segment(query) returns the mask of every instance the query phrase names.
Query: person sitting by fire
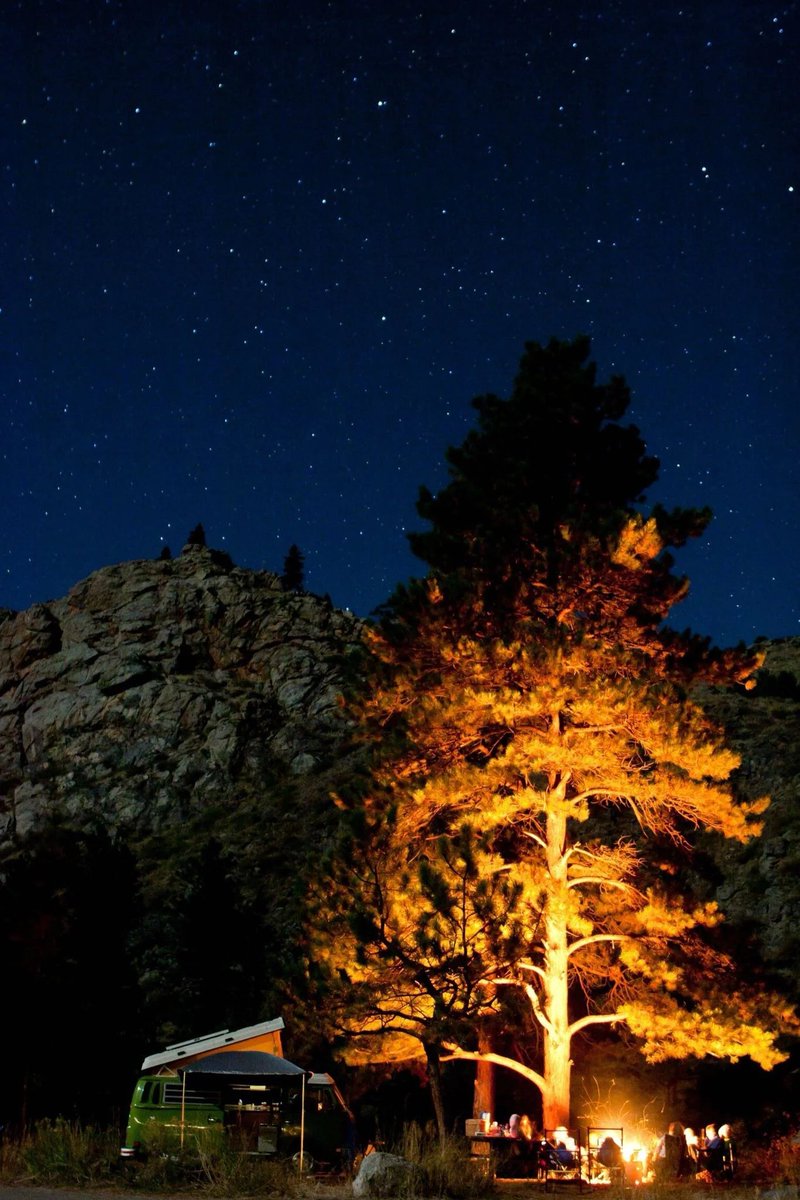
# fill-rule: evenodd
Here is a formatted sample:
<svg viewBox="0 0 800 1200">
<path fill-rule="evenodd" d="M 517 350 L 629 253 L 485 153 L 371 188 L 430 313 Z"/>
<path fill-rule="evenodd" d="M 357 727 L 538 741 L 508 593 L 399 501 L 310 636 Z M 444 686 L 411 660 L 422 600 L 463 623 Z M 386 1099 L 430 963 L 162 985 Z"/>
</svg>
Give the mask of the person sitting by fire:
<svg viewBox="0 0 800 1200">
<path fill-rule="evenodd" d="M 691 1174 L 684 1130 L 680 1122 L 675 1121 L 670 1123 L 666 1131 L 659 1140 L 655 1149 L 652 1165 L 654 1176 L 660 1181 L 677 1180 Z"/>
<path fill-rule="evenodd" d="M 509 1119 L 507 1136 L 514 1144 L 508 1147 L 504 1159 L 497 1172 L 500 1177 L 526 1177 L 537 1169 L 537 1156 L 534 1152 L 532 1123 L 528 1115 L 514 1113 Z"/>
<path fill-rule="evenodd" d="M 731 1132 L 731 1128 L 728 1123 L 724 1123 L 719 1126 L 718 1134 L 722 1144 L 722 1165 L 720 1173 L 723 1178 L 729 1178 L 733 1176 L 734 1162 L 734 1153 Z"/>
<path fill-rule="evenodd" d="M 555 1144 L 555 1153 L 563 1168 L 571 1168 L 575 1166 L 575 1153 L 577 1148 L 575 1139 L 571 1137 L 566 1127 L 558 1127 L 553 1134 L 553 1140 Z"/>
<path fill-rule="evenodd" d="M 596 1160 L 610 1172 L 613 1169 L 623 1167 L 623 1156 L 621 1148 L 610 1135 L 605 1137 L 597 1151 L 596 1156 Z"/>
<path fill-rule="evenodd" d="M 575 1156 L 574 1149 L 577 1145 L 563 1126 L 553 1131 L 549 1139 L 545 1133 L 537 1143 L 539 1172 L 541 1176 L 545 1176 L 550 1172 L 562 1172 L 575 1166 Z"/>
<path fill-rule="evenodd" d="M 537 1136 L 534 1130 L 532 1122 L 530 1118 L 527 1114 L 521 1114 L 519 1121 L 519 1135 L 530 1147 Z"/>
<path fill-rule="evenodd" d="M 702 1150 L 702 1167 L 710 1173 L 712 1177 L 718 1177 L 722 1175 L 724 1163 L 724 1145 L 715 1125 L 710 1124 L 705 1127 L 705 1140 Z"/>
<path fill-rule="evenodd" d="M 507 1136 L 517 1142 L 521 1153 L 530 1153 L 535 1135 L 530 1117 L 526 1114 L 512 1114 L 509 1120 L 508 1132 Z"/>
</svg>

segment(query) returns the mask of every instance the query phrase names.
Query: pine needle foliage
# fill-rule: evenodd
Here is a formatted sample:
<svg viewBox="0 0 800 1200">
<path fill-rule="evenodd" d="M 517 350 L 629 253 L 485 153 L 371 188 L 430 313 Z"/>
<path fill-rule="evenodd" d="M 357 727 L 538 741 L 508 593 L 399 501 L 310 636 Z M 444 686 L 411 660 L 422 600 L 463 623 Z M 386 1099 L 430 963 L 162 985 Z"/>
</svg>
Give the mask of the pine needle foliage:
<svg viewBox="0 0 800 1200">
<path fill-rule="evenodd" d="M 373 662 L 367 685 L 352 705 L 374 754 L 370 788 L 354 802 L 343 798 L 344 835 L 310 940 L 355 1057 L 391 1059 L 426 1054 L 434 1079 L 441 1056 L 493 1060 L 523 1074 L 541 1091 L 545 1129 L 569 1122 L 572 1039 L 598 1026 L 626 1027 L 648 1061 L 712 1054 L 734 1060 L 747 1055 L 767 1069 L 783 1058 L 775 1042 L 787 1006 L 736 983 L 735 966 L 714 942 L 721 915 L 714 906 L 679 893 L 673 862 L 688 855 L 701 830 L 744 842 L 758 834 L 766 800 L 737 803 L 729 780 L 739 761 L 688 690 L 697 682 L 747 681 L 758 661 L 743 650 L 713 650 L 707 639 L 666 629 L 664 619 L 689 586 L 673 572 L 672 551 L 706 528 L 707 510 L 646 511 L 644 494 L 658 474 L 636 427 L 620 425 L 630 396 L 622 378 L 598 386 L 586 338 L 527 346 L 510 399 L 478 398 L 478 427 L 448 457 L 451 480 L 436 497 L 423 488 L 417 509 L 432 527 L 411 539 L 429 574 L 397 591 L 369 636 Z M 480 1024 L 507 1010 L 508 995 L 524 1001 L 540 1041 L 536 1068 L 477 1047 Z"/>
</svg>

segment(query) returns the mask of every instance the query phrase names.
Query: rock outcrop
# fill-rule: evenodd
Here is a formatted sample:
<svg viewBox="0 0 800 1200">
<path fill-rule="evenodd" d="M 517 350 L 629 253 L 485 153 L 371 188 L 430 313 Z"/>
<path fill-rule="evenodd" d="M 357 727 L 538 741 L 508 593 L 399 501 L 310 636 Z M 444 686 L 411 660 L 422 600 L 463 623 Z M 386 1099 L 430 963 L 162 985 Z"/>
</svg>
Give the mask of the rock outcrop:
<svg viewBox="0 0 800 1200">
<path fill-rule="evenodd" d="M 332 764 L 345 729 L 338 701 L 343 660 L 360 638 L 359 620 L 317 596 L 283 591 L 277 575 L 235 568 L 224 554 L 188 545 L 177 560 L 139 560 L 101 569 L 71 589 L 65 598 L 18 613 L 0 610 L 0 840 L 30 830 L 44 814 L 58 810 L 79 823 L 100 821 L 120 831 L 177 822 L 209 804 L 224 804 L 240 787 L 262 787 L 265 778 L 306 778 L 310 785 Z"/>
<path fill-rule="evenodd" d="M 743 930 L 751 930 L 759 943 L 762 955 L 799 998 L 796 963 L 800 947 L 800 800 L 800 637 L 762 643 L 765 659 L 753 691 L 744 692 L 738 689 L 709 689 L 700 698 L 705 708 L 726 730 L 730 744 L 741 756 L 741 765 L 733 777 L 738 795 L 750 801 L 766 795 L 771 801 L 764 815 L 762 835 L 744 846 L 731 842 L 718 846 L 715 856 L 724 875 L 716 893 L 727 918 Z"/>
</svg>

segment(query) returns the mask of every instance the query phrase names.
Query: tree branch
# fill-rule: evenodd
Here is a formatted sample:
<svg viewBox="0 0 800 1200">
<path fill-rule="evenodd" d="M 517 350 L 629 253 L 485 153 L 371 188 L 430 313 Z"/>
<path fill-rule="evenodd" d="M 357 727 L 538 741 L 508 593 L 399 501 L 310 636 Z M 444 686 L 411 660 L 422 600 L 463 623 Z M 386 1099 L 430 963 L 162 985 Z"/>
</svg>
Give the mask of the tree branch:
<svg viewBox="0 0 800 1200">
<path fill-rule="evenodd" d="M 530 984 L 525 984 L 525 992 L 537 1020 L 544 1030 L 550 1033 L 554 1032 L 551 1020 L 542 1008 L 540 998 L 534 987 Z"/>
<path fill-rule="evenodd" d="M 547 849 L 546 843 L 541 836 L 529 830 L 522 830 L 522 835 L 537 844 L 543 849 Z"/>
<path fill-rule="evenodd" d="M 569 798 L 573 804 L 579 804 L 584 801 L 596 796 L 611 796 L 619 799 L 623 799 L 627 802 L 633 804 L 632 798 L 626 793 L 609 787 L 605 788 L 600 787 L 588 789 Z"/>
<path fill-rule="evenodd" d="M 604 884 L 610 887 L 615 887 L 628 892 L 636 890 L 631 885 L 623 880 L 617 880 L 600 875 L 596 876 L 584 876 L 571 879 L 566 883 L 568 888 L 578 887 L 585 884 L 594 883 Z"/>
<path fill-rule="evenodd" d="M 492 1052 L 466 1051 L 459 1048 L 446 1045 L 447 1054 L 441 1056 L 441 1061 L 462 1060 L 480 1062 L 488 1062 L 504 1067 L 521 1075 L 536 1086 L 543 1093 L 545 1089 L 545 1080 L 539 1073 L 517 1061 Z"/>
<path fill-rule="evenodd" d="M 518 969 L 532 972 L 538 975 L 542 980 L 546 980 L 547 977 L 545 971 L 539 966 L 535 964 L 526 962 L 517 963 Z"/>
<path fill-rule="evenodd" d="M 615 934 L 593 934 L 577 940 L 569 946 L 567 952 L 568 956 L 587 946 L 609 941 L 614 942 L 619 942 L 625 940 L 630 940 L 631 935 Z"/>
<path fill-rule="evenodd" d="M 624 1021 L 623 1017 L 617 1014 L 591 1014 L 581 1018 L 569 1026 L 568 1033 L 569 1037 L 571 1037 L 584 1028 L 600 1024 L 612 1024 Z"/>
</svg>

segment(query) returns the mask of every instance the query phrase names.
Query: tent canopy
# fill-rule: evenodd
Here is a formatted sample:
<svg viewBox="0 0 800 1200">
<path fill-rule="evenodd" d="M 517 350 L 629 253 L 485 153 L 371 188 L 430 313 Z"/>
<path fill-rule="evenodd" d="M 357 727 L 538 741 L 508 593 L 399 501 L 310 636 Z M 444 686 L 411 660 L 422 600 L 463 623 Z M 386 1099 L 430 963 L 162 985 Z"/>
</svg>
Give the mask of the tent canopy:
<svg viewBox="0 0 800 1200">
<path fill-rule="evenodd" d="M 308 1076 L 309 1072 L 285 1059 L 267 1052 L 255 1051 L 228 1051 L 209 1055 L 187 1065 L 178 1067 L 178 1074 L 189 1076 L 196 1081 L 199 1075 L 220 1080 L 224 1078 L 245 1078 L 280 1083 L 295 1080 L 299 1082 L 302 1077 Z"/>
</svg>

